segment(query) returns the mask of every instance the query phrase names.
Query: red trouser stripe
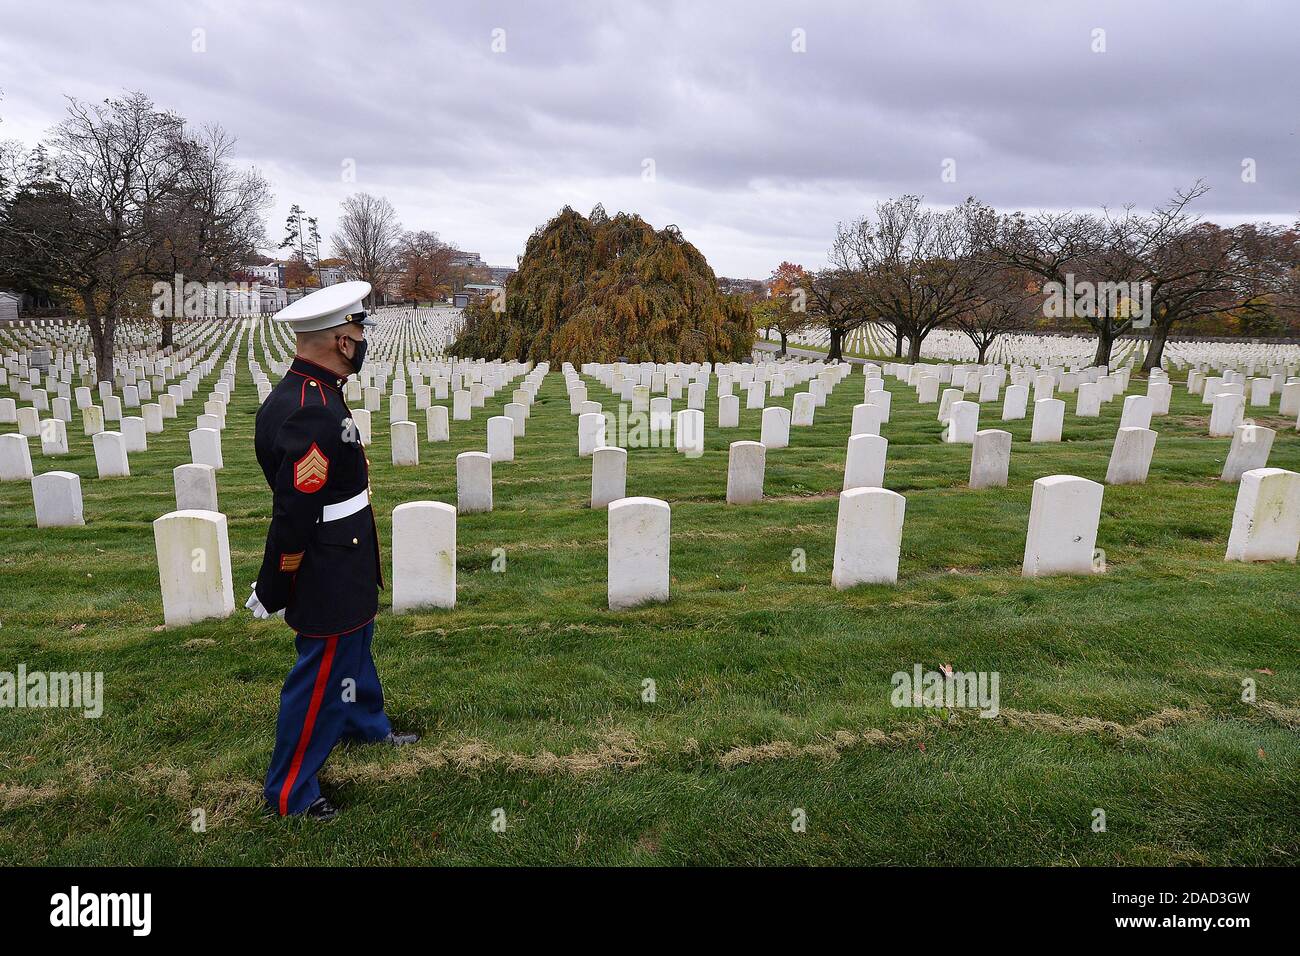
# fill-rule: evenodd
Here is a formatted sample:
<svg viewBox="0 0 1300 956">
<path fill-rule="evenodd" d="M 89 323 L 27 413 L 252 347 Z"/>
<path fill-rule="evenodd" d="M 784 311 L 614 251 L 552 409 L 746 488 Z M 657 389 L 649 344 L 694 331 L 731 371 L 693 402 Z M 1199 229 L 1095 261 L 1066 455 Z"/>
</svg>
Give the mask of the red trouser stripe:
<svg viewBox="0 0 1300 956">
<path fill-rule="evenodd" d="M 313 692 L 300 737 L 293 759 L 280 794 L 279 811 L 282 816 L 287 815 L 289 796 L 297 776 L 312 734 L 313 728 L 325 690 L 338 638 L 336 635 L 326 639 L 326 645 L 313 688 Z"/>
</svg>

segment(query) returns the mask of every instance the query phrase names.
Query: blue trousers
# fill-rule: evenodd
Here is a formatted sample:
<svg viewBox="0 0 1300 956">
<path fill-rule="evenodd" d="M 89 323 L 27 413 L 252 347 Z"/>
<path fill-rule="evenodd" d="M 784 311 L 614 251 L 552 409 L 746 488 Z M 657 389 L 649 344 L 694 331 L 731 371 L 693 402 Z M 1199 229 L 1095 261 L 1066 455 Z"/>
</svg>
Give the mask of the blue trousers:
<svg viewBox="0 0 1300 956">
<path fill-rule="evenodd" d="M 375 741 L 385 738 L 392 728 L 384 710 L 383 693 L 371 652 L 374 621 L 355 631 L 327 638 L 296 636 L 298 657 L 283 686 L 275 744 L 264 790 L 266 801 L 282 815 L 302 813 L 320 796 L 317 774 L 340 739 Z"/>
</svg>

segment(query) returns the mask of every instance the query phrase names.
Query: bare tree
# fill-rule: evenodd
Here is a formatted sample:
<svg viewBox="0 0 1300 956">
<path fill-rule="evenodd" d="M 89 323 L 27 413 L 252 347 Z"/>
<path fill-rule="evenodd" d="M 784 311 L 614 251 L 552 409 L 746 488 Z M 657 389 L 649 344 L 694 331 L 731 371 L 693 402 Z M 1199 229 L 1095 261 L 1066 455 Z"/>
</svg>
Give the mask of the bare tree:
<svg viewBox="0 0 1300 956">
<path fill-rule="evenodd" d="M 1182 217 L 1163 227 L 1166 235 L 1147 263 L 1147 280 L 1151 285 L 1150 305 L 1151 341 L 1142 367 L 1145 372 L 1160 365 L 1170 332 L 1178 322 L 1212 314 L 1230 312 L 1262 314 L 1298 310 L 1294 294 L 1297 254 L 1294 236 L 1287 230 L 1267 224 L 1245 224 L 1227 229 Z"/>
<path fill-rule="evenodd" d="M 19 263 L 27 279 L 74 295 L 88 321 L 99 381 L 114 378 L 114 337 L 119 318 L 147 281 L 179 272 L 200 281 L 231 269 L 236 259 L 252 250 L 261 233 L 260 207 L 266 202 L 265 183 L 254 173 L 237 173 L 227 162 L 233 142 L 216 126 L 191 135 L 179 115 L 157 109 L 148 97 L 138 92 L 92 105 L 69 99 L 68 117 L 53 130 L 49 138 L 19 162 L 12 197 L 0 217 L 0 259 Z"/>
<path fill-rule="evenodd" d="M 827 361 L 843 360 L 843 340 L 848 333 L 866 323 L 869 317 L 864 310 L 857 277 L 845 269 L 827 268 L 814 273 L 805 272 L 799 279 L 799 286 L 805 293 L 808 318 L 825 326 L 831 334 Z"/>
<path fill-rule="evenodd" d="M 1029 328 L 1035 315 L 1040 310 L 1042 298 L 1038 283 L 1033 277 L 1015 269 L 999 269 L 989 274 L 979 291 L 978 297 L 966 311 L 955 317 L 953 325 L 968 337 L 977 350 L 977 361 L 981 364 L 985 363 L 989 349 L 1000 337 Z"/>
<path fill-rule="evenodd" d="M 219 126 L 211 124 L 184 138 L 181 173 L 176 190 L 164 199 L 159 222 L 166 240 L 153 267 L 155 278 L 168 279 L 179 274 L 187 281 L 207 281 L 229 278 L 252 256 L 265 240 L 264 210 L 272 201 L 267 184 L 258 171 L 237 169 L 231 161 L 235 140 Z M 172 317 L 161 318 L 163 347 L 172 345 Z"/>
<path fill-rule="evenodd" d="M 922 343 L 932 330 L 954 320 L 978 303 L 982 290 L 998 264 L 989 252 L 998 221 L 992 209 L 972 198 L 951 210 L 924 209 L 921 197 L 909 195 L 877 204 L 874 218 L 869 216 L 839 227 L 830 257 L 836 270 L 850 277 L 858 297 L 859 313 L 892 326 L 899 344 L 904 336 L 909 340 L 909 362 L 919 361 Z"/>
<path fill-rule="evenodd" d="M 1073 316 L 1084 321 L 1099 336 L 1094 364 L 1108 364 L 1115 339 L 1135 328 L 1152 327 L 1152 339 L 1143 368 L 1148 370 L 1159 364 L 1170 331 L 1177 322 L 1203 315 L 1237 309 L 1253 309 L 1286 291 L 1295 261 L 1294 249 L 1281 229 L 1260 224 L 1224 229 L 1203 222 L 1188 208 L 1210 188 L 1200 180 L 1148 214 L 1136 213 L 1132 206 L 1100 214 L 1039 212 L 1031 217 L 1019 212 L 1002 221 L 996 247 L 1004 263 L 1030 272 L 1058 289 L 1075 290 L 1069 305 Z M 1132 297 L 1096 294 L 1102 286 L 1140 290 Z M 1285 307 L 1274 300 L 1271 307 Z"/>
<path fill-rule="evenodd" d="M 131 287 L 151 275 L 164 250 L 165 231 L 160 227 L 164 202 L 182 183 L 184 123 L 176 114 L 157 110 L 145 94 L 133 93 L 94 106 L 69 99 L 68 118 L 55 128 L 47 146 L 38 148 L 23 165 L 17 195 L 0 224 L 7 253 L 20 255 L 46 279 L 76 295 L 88 319 L 99 381 L 114 378 L 114 335 L 121 307 Z"/>
<path fill-rule="evenodd" d="M 342 212 L 334 239 L 336 256 L 342 259 L 348 272 L 354 277 L 372 283 L 373 289 L 366 305 L 373 306 L 379 296 L 385 293 L 389 282 L 398 273 L 400 243 L 402 232 L 395 210 L 386 198 L 373 196 L 366 193 L 357 193 L 342 202 Z"/>
</svg>

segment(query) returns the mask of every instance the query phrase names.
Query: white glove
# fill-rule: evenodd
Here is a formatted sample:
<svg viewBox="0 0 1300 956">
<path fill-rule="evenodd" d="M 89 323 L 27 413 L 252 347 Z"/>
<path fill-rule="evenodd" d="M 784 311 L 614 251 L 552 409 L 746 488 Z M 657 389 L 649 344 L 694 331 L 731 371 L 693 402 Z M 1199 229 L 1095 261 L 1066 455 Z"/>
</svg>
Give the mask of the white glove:
<svg viewBox="0 0 1300 956">
<path fill-rule="evenodd" d="M 245 607 L 253 612 L 255 619 L 260 620 L 268 619 L 271 615 L 265 608 L 260 601 L 255 589 L 255 581 L 251 586 L 253 589 Z"/>
</svg>

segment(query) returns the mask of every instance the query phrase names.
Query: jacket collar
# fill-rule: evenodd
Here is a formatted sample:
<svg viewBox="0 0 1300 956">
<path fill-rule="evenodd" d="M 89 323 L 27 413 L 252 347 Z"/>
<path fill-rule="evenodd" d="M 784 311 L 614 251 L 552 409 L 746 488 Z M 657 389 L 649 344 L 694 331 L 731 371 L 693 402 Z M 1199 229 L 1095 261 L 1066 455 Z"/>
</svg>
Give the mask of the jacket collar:
<svg viewBox="0 0 1300 956">
<path fill-rule="evenodd" d="M 320 382 L 341 392 L 346 379 L 340 376 L 335 372 L 302 357 L 295 355 L 288 371 Z"/>
</svg>

